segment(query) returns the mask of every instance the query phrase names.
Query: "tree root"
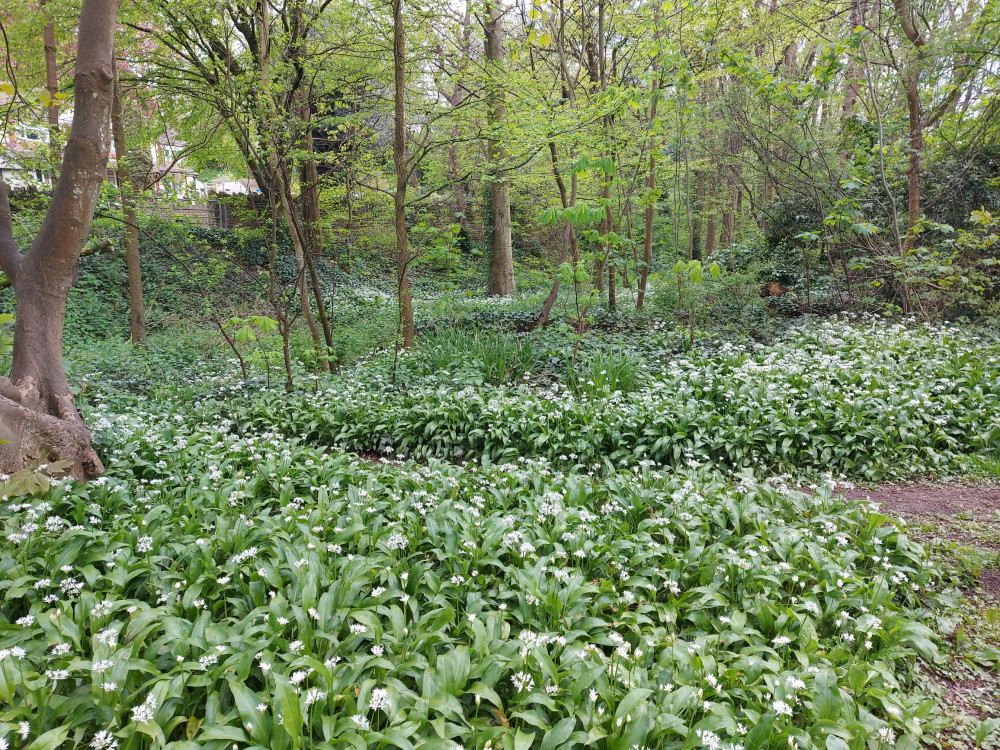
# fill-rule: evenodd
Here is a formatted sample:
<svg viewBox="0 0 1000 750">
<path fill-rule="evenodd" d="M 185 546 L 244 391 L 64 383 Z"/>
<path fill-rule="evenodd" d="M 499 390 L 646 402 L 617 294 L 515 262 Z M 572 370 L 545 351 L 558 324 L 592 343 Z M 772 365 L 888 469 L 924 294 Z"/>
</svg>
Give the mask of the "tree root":
<svg viewBox="0 0 1000 750">
<path fill-rule="evenodd" d="M 4 387 L 0 392 L 0 454 L 0 471 L 9 474 L 30 466 L 36 461 L 44 459 L 51 462 L 67 460 L 73 463 L 68 473 L 78 480 L 90 479 L 103 473 L 104 466 L 91 444 L 89 432 L 83 422 L 63 419 L 28 408 L 9 396 L 12 388 Z"/>
</svg>

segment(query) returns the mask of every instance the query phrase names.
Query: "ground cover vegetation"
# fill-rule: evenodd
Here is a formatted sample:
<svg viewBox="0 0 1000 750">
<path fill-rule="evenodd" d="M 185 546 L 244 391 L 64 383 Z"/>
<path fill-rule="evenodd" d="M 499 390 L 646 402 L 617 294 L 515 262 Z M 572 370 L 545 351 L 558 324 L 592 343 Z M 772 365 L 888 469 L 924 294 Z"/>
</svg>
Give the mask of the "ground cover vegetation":
<svg viewBox="0 0 1000 750">
<path fill-rule="evenodd" d="M 0 625 L 0 750 L 194 748 L 540 750 L 902 750 L 1000 747 L 1000 429 L 998 3 L 968 0 L 645 2 L 631 0 L 435 3 L 322 0 L 2 0 L 0 11 L 0 359 Z"/>
</svg>

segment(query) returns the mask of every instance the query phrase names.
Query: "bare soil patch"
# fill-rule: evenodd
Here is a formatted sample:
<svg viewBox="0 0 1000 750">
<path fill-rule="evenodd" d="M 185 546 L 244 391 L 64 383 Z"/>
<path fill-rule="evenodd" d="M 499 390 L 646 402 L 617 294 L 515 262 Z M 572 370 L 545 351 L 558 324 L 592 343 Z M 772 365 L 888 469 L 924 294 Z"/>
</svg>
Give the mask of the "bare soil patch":
<svg viewBox="0 0 1000 750">
<path fill-rule="evenodd" d="M 899 485 L 884 485 L 872 490 L 856 489 L 849 490 L 844 493 L 848 498 L 859 500 L 870 500 L 881 504 L 892 513 L 945 516 L 951 516 L 964 512 L 971 512 L 974 517 L 992 520 L 992 515 L 1000 509 L 1000 485 L 994 484 L 965 485 L 943 484 L 903 484 Z"/>
<path fill-rule="evenodd" d="M 994 656 L 1000 648 L 1000 630 L 994 617 L 989 616 L 1000 604 L 1000 483 L 962 484 L 936 483 L 885 485 L 872 489 L 852 489 L 844 493 L 848 498 L 878 503 L 887 515 L 904 519 L 909 525 L 909 533 L 927 544 L 943 565 L 964 570 L 968 586 L 963 586 L 962 600 L 954 619 L 954 631 L 941 633 L 945 640 L 945 662 L 927 669 L 928 685 L 939 701 L 940 714 L 923 741 L 925 747 L 955 750 L 975 747 L 975 733 L 982 721 L 1000 717 L 1000 665 Z M 1000 748 L 1000 736 L 993 734 L 981 747 Z"/>
</svg>

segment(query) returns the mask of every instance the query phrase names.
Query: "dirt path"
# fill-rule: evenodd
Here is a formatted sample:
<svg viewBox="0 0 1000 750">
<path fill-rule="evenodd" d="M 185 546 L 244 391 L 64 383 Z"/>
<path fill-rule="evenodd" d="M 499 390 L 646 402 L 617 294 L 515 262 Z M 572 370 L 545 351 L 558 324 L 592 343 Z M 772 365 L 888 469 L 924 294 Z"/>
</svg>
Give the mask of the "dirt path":
<svg viewBox="0 0 1000 750">
<path fill-rule="evenodd" d="M 911 536 L 929 545 L 934 557 L 959 579 L 964 594 L 958 610 L 938 618 L 938 629 L 946 643 L 946 661 L 927 673 L 932 691 L 940 702 L 940 713 L 926 725 L 925 745 L 950 750 L 973 748 L 1000 748 L 1000 728 L 984 737 L 995 719 L 1000 723 L 1000 484 L 929 484 L 887 485 L 871 490 L 854 489 L 844 493 L 852 499 L 877 501 L 888 515 L 905 519 L 910 526 Z"/>
</svg>

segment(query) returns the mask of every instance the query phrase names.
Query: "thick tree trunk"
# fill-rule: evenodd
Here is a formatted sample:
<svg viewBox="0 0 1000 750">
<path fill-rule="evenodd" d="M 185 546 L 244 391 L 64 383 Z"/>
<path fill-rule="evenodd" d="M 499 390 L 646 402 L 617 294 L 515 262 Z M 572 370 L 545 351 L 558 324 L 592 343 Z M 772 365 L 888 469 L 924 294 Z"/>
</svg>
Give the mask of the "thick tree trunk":
<svg viewBox="0 0 1000 750">
<path fill-rule="evenodd" d="M 397 288 L 402 342 L 403 348 L 411 348 L 414 338 L 414 326 L 412 300 L 410 295 L 408 273 L 408 243 L 405 206 L 410 166 L 409 152 L 406 147 L 405 112 L 405 87 L 406 83 L 405 64 L 405 32 L 402 13 L 402 0 L 392 0 L 393 18 L 394 118 L 393 158 L 396 175 L 396 189 L 394 195 L 395 250 L 397 263 Z"/>
<path fill-rule="evenodd" d="M 504 60 L 503 10 L 490 3 L 486 9 L 487 17 L 484 24 L 485 36 L 485 55 L 488 67 L 488 94 L 490 127 L 492 131 L 488 146 L 489 165 L 488 170 L 488 195 L 490 218 L 489 236 L 490 242 L 490 264 L 488 294 L 492 296 L 511 296 L 515 291 L 511 233 L 510 186 L 508 177 L 502 169 L 506 154 L 497 134 L 498 129 L 502 126 L 506 112 L 501 91 Z"/>
<path fill-rule="evenodd" d="M 128 293 L 130 313 L 130 332 L 132 343 L 140 345 L 145 343 L 147 333 L 144 304 L 139 245 L 139 232 L 135 208 L 138 186 L 134 183 L 128 164 L 128 150 L 124 120 L 123 106 L 118 76 L 115 67 L 113 89 L 113 100 L 111 113 L 113 137 L 116 155 L 117 166 L 116 170 L 125 223 L 126 257 L 128 280 Z"/>
<path fill-rule="evenodd" d="M 76 409 L 62 362 L 62 340 L 67 296 L 76 276 L 78 262 L 104 178 L 110 142 L 109 126 L 113 92 L 113 37 L 120 0 L 83 0 L 78 29 L 78 48 L 74 86 L 74 120 L 64 152 L 61 171 L 47 215 L 28 253 L 22 256 L 14 243 L 7 186 L 0 182 L 0 265 L 14 288 L 16 304 L 13 362 L 10 378 L 0 379 L 0 440 L 0 471 L 10 474 L 44 457 L 48 461 L 69 461 L 69 473 L 80 479 L 100 474 L 104 467 L 90 443 L 89 433 Z"/>
</svg>

